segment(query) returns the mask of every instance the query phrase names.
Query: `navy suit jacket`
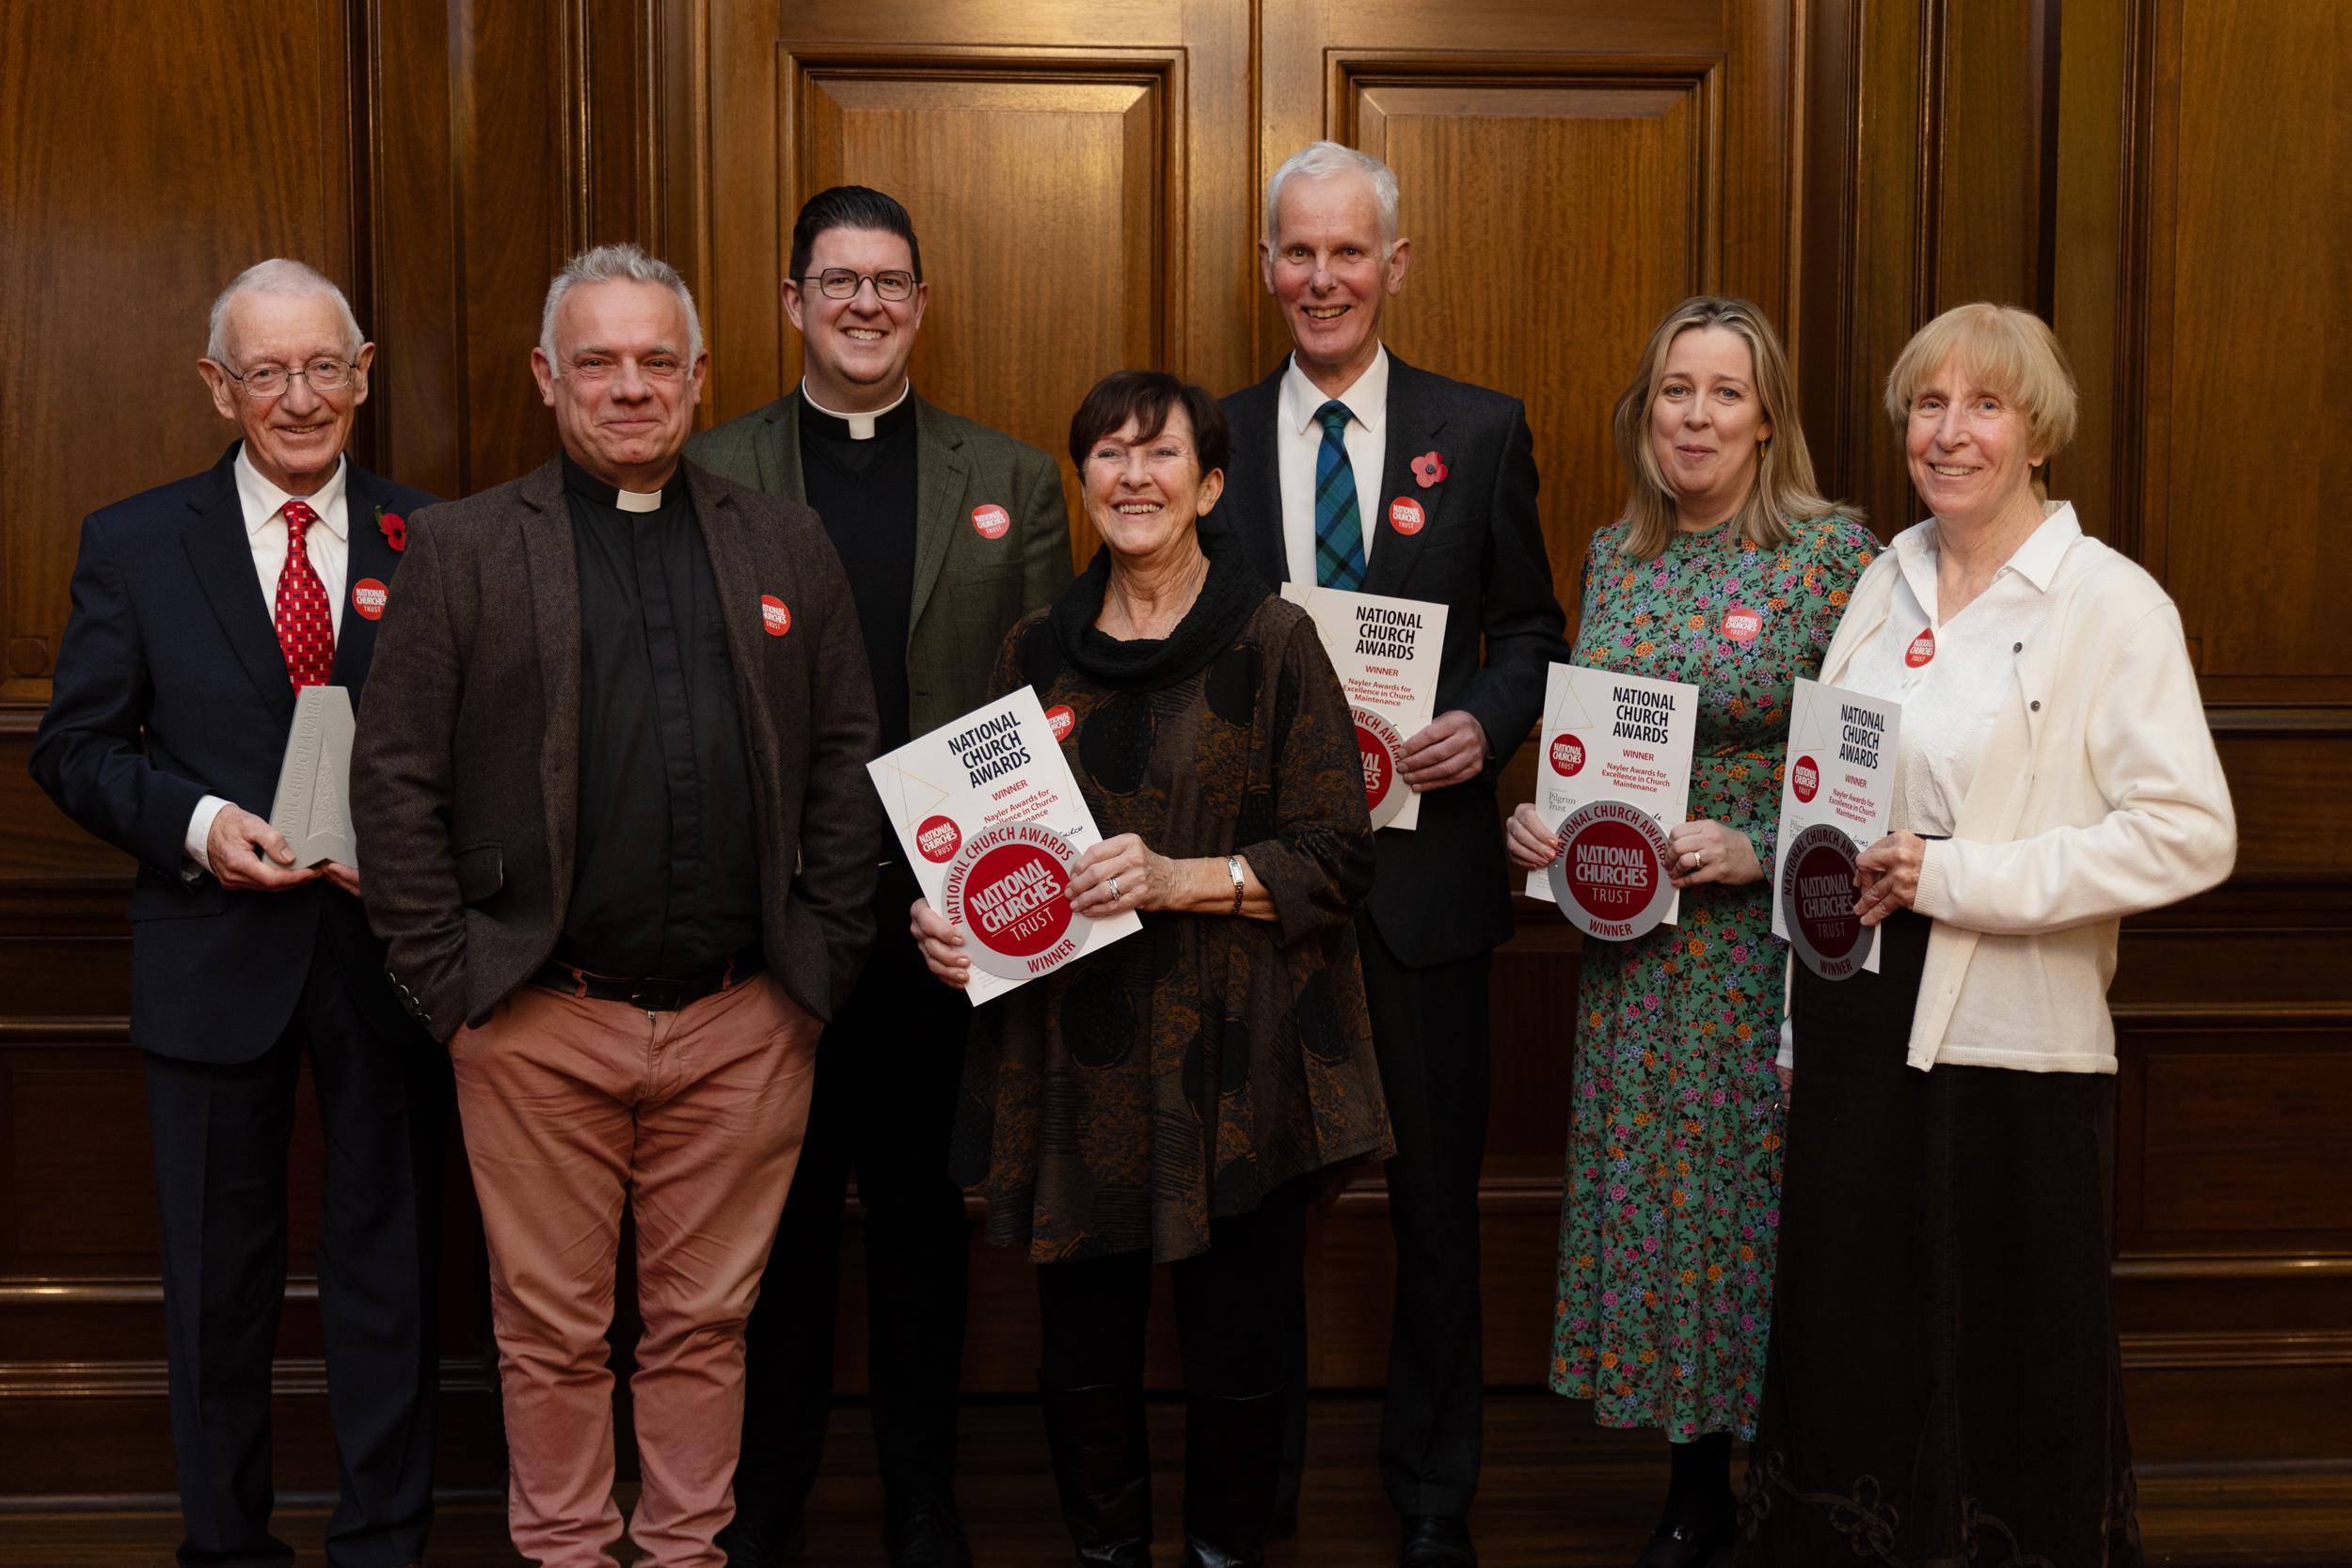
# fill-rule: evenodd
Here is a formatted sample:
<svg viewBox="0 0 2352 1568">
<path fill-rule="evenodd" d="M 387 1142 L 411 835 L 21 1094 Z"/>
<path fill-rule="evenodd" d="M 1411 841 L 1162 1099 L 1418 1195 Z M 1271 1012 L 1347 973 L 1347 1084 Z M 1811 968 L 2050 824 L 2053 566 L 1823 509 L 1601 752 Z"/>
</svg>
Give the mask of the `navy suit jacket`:
<svg viewBox="0 0 2352 1568">
<path fill-rule="evenodd" d="M 1384 476 L 1378 497 L 1359 498 L 1360 516 L 1372 544 L 1363 589 L 1369 594 L 1445 604 L 1448 610 L 1436 703 L 1437 712 L 1466 709 L 1484 726 L 1491 754 L 1473 780 L 1423 796 L 1416 831 L 1382 830 L 1376 836 L 1377 876 L 1366 908 L 1386 944 L 1405 964 L 1425 967 L 1491 950 L 1511 935 L 1510 886 L 1496 803 L 1496 776 L 1540 719 L 1549 664 L 1570 658 L 1537 511 L 1532 434 L 1518 399 L 1416 369 L 1391 353 Z M 1263 578 L 1277 584 L 1289 578 L 1283 534 L 1277 422 L 1285 359 L 1267 379 L 1222 399 L 1232 442 L 1228 483 L 1207 527 L 1236 539 Z M 1420 504 L 1424 526 L 1409 534 L 1394 528 L 1390 503 L 1401 497 Z M 1447 467 L 1443 479 L 1424 487 L 1413 472 L 1413 460 L 1433 451 Z"/>
<path fill-rule="evenodd" d="M 208 874 L 189 875 L 183 839 L 194 809 L 208 792 L 265 817 L 272 804 L 295 702 L 268 603 L 258 581 L 234 478 L 235 443 L 212 469 L 101 509 L 85 519 L 72 586 L 72 608 L 56 665 L 53 700 L 39 727 L 30 760 L 34 778 L 73 821 L 138 860 L 129 911 L 133 927 L 132 1039 L 165 1056 L 225 1065 L 250 1060 L 270 1048 L 291 1020 L 318 942 L 328 942 L 362 1010 L 386 1032 L 415 1037 L 385 978 L 381 946 L 368 931 L 359 902 L 321 879 L 286 893 L 230 892 Z M 348 564 L 344 592 L 369 578 L 391 585 L 400 558 L 376 522 L 376 509 L 404 516 L 435 498 L 358 469 L 347 468 Z M 368 673 L 378 626 L 346 602 L 329 681 L 358 693 Z"/>
</svg>

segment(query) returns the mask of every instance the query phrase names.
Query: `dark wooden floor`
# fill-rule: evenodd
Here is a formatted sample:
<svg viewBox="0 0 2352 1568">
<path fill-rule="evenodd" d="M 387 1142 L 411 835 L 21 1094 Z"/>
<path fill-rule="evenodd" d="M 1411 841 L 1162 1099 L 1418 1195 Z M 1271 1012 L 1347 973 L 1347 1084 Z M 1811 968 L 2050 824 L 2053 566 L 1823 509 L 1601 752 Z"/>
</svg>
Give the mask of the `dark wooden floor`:
<svg viewBox="0 0 2352 1568">
<path fill-rule="evenodd" d="M 1611 1433 L 1592 1426 L 1586 1407 L 1534 1391 L 1490 1397 L 1485 1481 L 1472 1523 L 1487 1568 L 1624 1568 L 1634 1557 L 1663 1493 L 1663 1449 L 1653 1434 Z M 2150 1562 L 2178 1568 L 2263 1563 L 2352 1565 L 2352 1472 L 2220 1477 L 2142 1476 L 2139 1505 Z M 964 1425 L 961 1505 L 982 1568 L 1070 1562 L 1034 1406 L 1006 1402 L 971 1405 Z M 1392 1560 L 1394 1521 L 1374 1474 L 1378 1402 L 1368 1396 L 1332 1395 L 1315 1401 L 1311 1475 L 1300 1538 L 1269 1553 L 1269 1568 L 1377 1568 Z M 169 1512 L 0 1512 L 0 1563 L 11 1568 L 144 1568 L 167 1564 L 178 1528 Z M 811 1507 L 810 1568 L 882 1568 L 879 1496 L 862 1408 L 838 1412 L 824 1479 Z M 437 1568 L 512 1568 L 520 1561 L 505 1543 L 502 1507 L 480 1497 L 443 1508 L 429 1560 Z M 1182 1409 L 1167 1402 L 1152 1411 L 1162 1560 L 1178 1557 Z M 279 1530 L 310 1564 L 320 1561 L 321 1508 L 281 1509 Z"/>
</svg>

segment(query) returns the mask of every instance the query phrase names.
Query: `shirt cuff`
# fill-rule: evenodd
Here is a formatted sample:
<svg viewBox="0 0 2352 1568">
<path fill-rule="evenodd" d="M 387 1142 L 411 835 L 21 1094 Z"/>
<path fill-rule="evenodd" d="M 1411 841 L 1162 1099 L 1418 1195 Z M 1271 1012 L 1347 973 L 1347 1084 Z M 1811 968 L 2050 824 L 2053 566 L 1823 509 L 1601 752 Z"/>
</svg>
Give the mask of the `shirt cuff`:
<svg viewBox="0 0 2352 1568">
<path fill-rule="evenodd" d="M 186 856 L 205 872 L 212 872 L 207 850 L 210 831 L 219 812 L 230 803 L 222 798 L 207 793 L 202 797 L 192 814 L 183 841 Z"/>
</svg>

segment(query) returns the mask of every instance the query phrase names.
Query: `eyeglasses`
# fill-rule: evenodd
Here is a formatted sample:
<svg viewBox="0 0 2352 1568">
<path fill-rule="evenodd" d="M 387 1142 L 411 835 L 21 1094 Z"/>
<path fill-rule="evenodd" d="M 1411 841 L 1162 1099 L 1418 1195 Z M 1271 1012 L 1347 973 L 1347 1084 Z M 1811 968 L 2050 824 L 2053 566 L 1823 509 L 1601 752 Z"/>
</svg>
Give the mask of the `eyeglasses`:
<svg viewBox="0 0 2352 1568">
<path fill-rule="evenodd" d="M 915 287 L 915 279 L 909 271 L 894 270 L 866 275 L 846 268 L 827 268 L 821 274 L 805 276 L 802 281 L 815 281 L 825 297 L 837 300 L 852 299 L 865 282 L 871 281 L 878 297 L 883 301 L 898 302 L 911 298 Z"/>
<path fill-rule="evenodd" d="M 324 356 L 294 369 L 268 362 L 253 367 L 242 375 L 221 363 L 222 372 L 237 384 L 246 396 L 258 402 L 272 401 L 285 394 L 294 377 L 304 378 L 314 392 L 337 391 L 351 383 L 357 368 L 350 361 Z"/>
</svg>

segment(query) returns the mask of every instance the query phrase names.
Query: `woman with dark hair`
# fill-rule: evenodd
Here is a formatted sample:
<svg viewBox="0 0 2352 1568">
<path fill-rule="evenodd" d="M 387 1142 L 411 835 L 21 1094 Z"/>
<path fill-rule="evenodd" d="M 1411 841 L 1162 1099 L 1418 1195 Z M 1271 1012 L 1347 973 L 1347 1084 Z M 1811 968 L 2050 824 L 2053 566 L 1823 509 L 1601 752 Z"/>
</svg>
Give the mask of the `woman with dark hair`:
<svg viewBox="0 0 2352 1568">
<path fill-rule="evenodd" d="M 1585 942 L 1581 951 L 1576 1060 L 1550 1386 L 1591 1402 L 1600 1425 L 1662 1429 L 1673 1459 L 1668 1499 L 1636 1568 L 1683 1568 L 1710 1561 L 1731 1540 L 1730 1441 L 1752 1431 L 1765 1364 L 1779 1204 L 1782 1116 L 1773 1067 L 1785 956 L 1771 939 L 1771 880 L 1792 682 L 1816 673 L 1851 587 L 1879 546 L 1852 515 L 1818 495 L 1786 357 L 1767 319 L 1746 300 L 1699 295 L 1662 317 L 1615 408 L 1614 436 L 1629 490 L 1625 518 L 1596 532 L 1588 554 L 1574 657 L 1578 664 L 1699 687 L 1689 820 L 1671 828 L 1681 902 L 1678 921 L 1629 942 Z M 1533 869 L 1557 853 L 1557 840 L 1531 805 L 1520 805 L 1507 831 L 1513 859 Z"/>
<path fill-rule="evenodd" d="M 1104 839 L 1083 856 L 1068 895 L 1073 911 L 1095 918 L 1139 911 L 1145 929 L 993 1003 L 976 1027 L 955 1152 L 958 1177 L 985 1196 L 990 1240 L 1025 1247 L 1039 1266 L 1044 1415 L 1064 1511 L 1082 1563 L 1147 1568 L 1152 1528 L 1141 1378 L 1153 1264 L 1169 1263 L 1187 1394 L 1185 1563 L 1215 1568 L 1261 1562 L 1284 1416 L 1283 1302 L 1300 1287 L 1304 1188 L 1316 1175 L 1392 1151 L 1362 990 L 1352 916 L 1373 876 L 1372 840 L 1350 709 L 1307 614 L 1268 593 L 1236 550 L 1204 551 L 1198 526 L 1220 494 L 1229 442 L 1219 406 L 1202 390 L 1158 372 L 1122 372 L 1098 384 L 1072 420 L 1070 449 L 1103 549 L 1069 592 L 1008 634 L 992 689 L 1033 686 L 1044 705 L 1072 715 L 1060 743 Z M 962 933 L 920 900 L 912 924 L 932 971 L 954 986 L 969 980 Z"/>
</svg>

